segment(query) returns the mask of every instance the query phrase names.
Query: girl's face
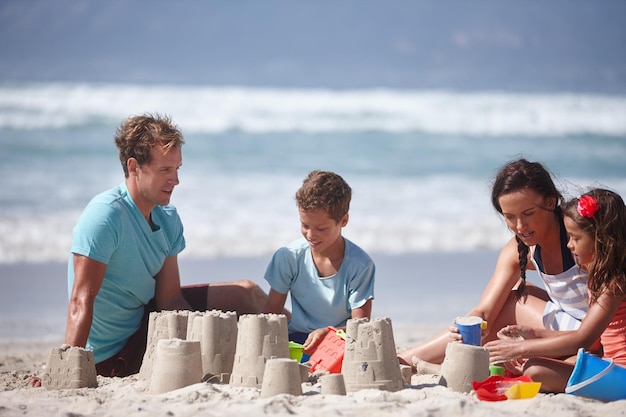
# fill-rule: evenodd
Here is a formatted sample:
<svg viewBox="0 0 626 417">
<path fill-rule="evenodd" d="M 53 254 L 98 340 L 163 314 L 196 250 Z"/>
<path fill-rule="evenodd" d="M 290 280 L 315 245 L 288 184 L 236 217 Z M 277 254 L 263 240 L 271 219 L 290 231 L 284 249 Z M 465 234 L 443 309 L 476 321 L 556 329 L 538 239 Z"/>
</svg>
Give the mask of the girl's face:
<svg viewBox="0 0 626 417">
<path fill-rule="evenodd" d="M 556 203 L 556 198 L 546 198 L 531 189 L 524 189 L 506 194 L 499 197 L 499 201 L 502 212 L 507 225 L 527 246 L 531 246 L 541 243 L 549 232 L 554 230 L 554 211 Z"/>
<path fill-rule="evenodd" d="M 582 267 L 584 267 L 592 261 L 594 254 L 594 238 L 591 234 L 581 229 L 570 217 L 564 216 L 564 222 L 568 235 L 568 241 L 567 245 L 577 262 Z"/>
</svg>

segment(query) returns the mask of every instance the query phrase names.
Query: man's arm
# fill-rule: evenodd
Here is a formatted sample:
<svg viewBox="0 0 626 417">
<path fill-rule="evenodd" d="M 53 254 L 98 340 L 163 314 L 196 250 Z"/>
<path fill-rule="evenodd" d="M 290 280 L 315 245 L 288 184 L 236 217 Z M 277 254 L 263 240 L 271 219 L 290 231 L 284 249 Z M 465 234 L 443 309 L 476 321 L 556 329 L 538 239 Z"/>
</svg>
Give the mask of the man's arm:
<svg viewBox="0 0 626 417">
<path fill-rule="evenodd" d="M 90 330 L 93 318 L 93 313 L 94 301 L 103 281 L 107 265 L 84 256 L 75 254 L 73 255 L 74 275 L 74 281 L 69 302 L 66 328 L 65 343 L 74 346 L 85 347 Z"/>
<path fill-rule="evenodd" d="M 160 310 L 191 310 L 191 307 L 182 295 L 180 284 L 180 275 L 177 260 L 177 255 L 166 258 L 161 269 L 155 277 L 156 282 L 155 297 L 156 306 Z"/>
</svg>

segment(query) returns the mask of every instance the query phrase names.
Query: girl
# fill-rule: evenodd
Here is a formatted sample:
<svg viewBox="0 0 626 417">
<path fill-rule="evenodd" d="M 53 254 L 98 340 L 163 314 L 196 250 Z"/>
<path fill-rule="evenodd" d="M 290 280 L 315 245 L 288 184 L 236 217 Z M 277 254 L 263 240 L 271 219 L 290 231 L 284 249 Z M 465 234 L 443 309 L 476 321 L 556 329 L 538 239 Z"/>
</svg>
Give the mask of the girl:
<svg viewBox="0 0 626 417">
<path fill-rule="evenodd" d="M 564 221 L 569 237 L 568 246 L 580 266 L 588 271 L 588 287 L 590 295 L 590 310 L 577 331 L 552 333 L 541 330 L 535 330 L 517 326 L 510 326 L 499 333 L 504 339 L 486 344 L 492 361 L 515 356 L 525 357 L 538 356 L 559 357 L 574 354 L 579 347 L 587 347 L 595 337 L 600 337 L 605 357 L 612 358 L 619 365 L 626 366 L 626 208 L 621 197 L 613 191 L 595 189 L 564 204 Z M 574 367 L 575 356 L 562 360 L 539 358 L 530 358 L 523 367 L 523 372 L 534 380 L 542 382 L 542 390 L 549 392 L 563 392 Z M 516 335 L 529 340 L 515 341 L 507 338 Z"/>
<path fill-rule="evenodd" d="M 577 328 L 588 309 L 586 273 L 580 270 L 567 247 L 567 236 L 560 207 L 562 198 L 549 173 L 540 163 L 520 159 L 507 164 L 498 173 L 492 188 L 492 204 L 504 218 L 508 227 L 515 235 L 500 252 L 494 273 L 484 292 L 480 301 L 467 315 L 481 316 L 489 324 L 483 335 L 483 342 L 495 339 L 497 330 L 508 324 L 520 324 L 535 328 L 543 327 L 554 330 L 571 330 Z M 452 340 L 461 340 L 456 326 L 451 326 L 448 330 L 421 344 L 398 355 L 400 363 L 417 365 L 417 371 L 434 372 L 434 368 L 427 363 L 439 364 L 443 361 L 447 344 Z M 526 269 L 535 269 L 544 282 L 546 290 L 526 284 Z"/>
</svg>

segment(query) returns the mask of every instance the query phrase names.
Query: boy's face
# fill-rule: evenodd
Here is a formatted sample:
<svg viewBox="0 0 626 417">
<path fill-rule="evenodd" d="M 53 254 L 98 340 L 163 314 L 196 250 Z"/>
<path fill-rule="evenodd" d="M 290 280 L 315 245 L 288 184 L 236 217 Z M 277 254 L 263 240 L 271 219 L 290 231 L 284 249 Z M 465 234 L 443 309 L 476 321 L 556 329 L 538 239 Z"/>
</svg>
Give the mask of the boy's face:
<svg viewBox="0 0 626 417">
<path fill-rule="evenodd" d="M 584 267 L 592 261 L 594 253 L 594 237 L 579 227 L 577 223 L 567 216 L 564 216 L 564 224 L 569 237 L 567 245 L 579 265 Z"/>
<path fill-rule="evenodd" d="M 321 253 L 332 247 L 341 238 L 341 230 L 347 223 L 349 214 L 345 214 L 339 223 L 332 219 L 326 211 L 320 209 L 312 211 L 305 211 L 300 208 L 299 213 L 301 224 L 301 232 L 309 244 L 313 252 Z"/>
</svg>

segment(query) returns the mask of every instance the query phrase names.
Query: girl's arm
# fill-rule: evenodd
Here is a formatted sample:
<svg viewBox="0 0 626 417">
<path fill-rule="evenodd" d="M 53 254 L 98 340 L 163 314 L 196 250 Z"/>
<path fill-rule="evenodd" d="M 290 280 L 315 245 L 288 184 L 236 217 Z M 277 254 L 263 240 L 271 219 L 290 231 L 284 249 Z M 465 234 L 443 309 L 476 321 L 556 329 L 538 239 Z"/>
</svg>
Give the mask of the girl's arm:
<svg viewBox="0 0 626 417">
<path fill-rule="evenodd" d="M 580 327 L 576 331 L 556 332 L 544 337 L 526 340 L 517 340 L 507 339 L 491 341 L 483 346 L 490 350 L 490 361 L 495 362 L 520 357 L 524 358 L 541 356 L 555 358 L 573 356 L 579 348 L 589 349 L 599 338 L 612 319 L 623 297 L 603 294 L 599 297 L 597 302 L 591 305 L 589 311 L 583 320 Z"/>
</svg>

